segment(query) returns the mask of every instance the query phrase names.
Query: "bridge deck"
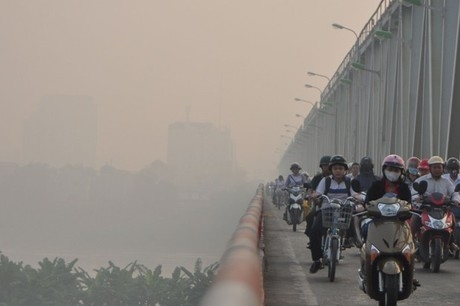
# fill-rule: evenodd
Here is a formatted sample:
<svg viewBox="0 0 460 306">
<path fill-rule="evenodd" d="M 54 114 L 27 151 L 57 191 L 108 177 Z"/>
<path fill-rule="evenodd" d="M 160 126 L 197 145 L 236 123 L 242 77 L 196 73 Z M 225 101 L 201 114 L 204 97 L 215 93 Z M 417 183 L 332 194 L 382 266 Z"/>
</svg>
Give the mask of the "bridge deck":
<svg viewBox="0 0 460 306">
<path fill-rule="evenodd" d="M 305 223 L 301 225 L 299 230 L 295 233 L 289 230 L 283 220 L 278 217 L 283 213 L 277 210 L 270 201 L 265 201 L 264 206 L 264 233 L 266 264 L 264 276 L 265 300 L 265 305 L 273 306 L 284 305 L 319 305 L 311 289 L 306 275 L 309 265 L 305 263 L 300 263 L 295 254 L 292 244 L 291 234 L 296 235 L 296 245 L 298 239 L 305 249 L 305 260 L 311 261 L 309 251 L 305 248 L 308 238 L 304 235 Z"/>
<path fill-rule="evenodd" d="M 377 301 L 372 300 L 358 288 L 357 271 L 360 264 L 359 250 L 355 248 L 348 249 L 343 253 L 344 257 L 337 267 L 335 281 L 331 283 L 327 277 L 327 269 L 320 270 L 315 274 L 309 274 L 309 268 L 312 262 L 310 252 L 306 247 L 308 239 L 304 234 L 305 224 L 300 225 L 300 229 L 296 232 L 281 219 L 283 210 L 279 210 L 265 197 L 264 206 L 264 235 L 266 266 L 264 275 L 265 305 L 273 306 L 292 305 L 350 305 L 357 306 L 378 305 Z M 421 305 L 429 306 L 438 304 L 447 305 L 458 305 L 458 284 L 460 280 L 460 260 L 451 258 L 442 264 L 439 273 L 434 273 L 429 270 L 423 269 L 422 263 L 416 263 L 415 270 L 415 277 L 420 281 L 421 285 L 407 300 L 398 301 L 398 305 L 404 306 Z"/>
</svg>

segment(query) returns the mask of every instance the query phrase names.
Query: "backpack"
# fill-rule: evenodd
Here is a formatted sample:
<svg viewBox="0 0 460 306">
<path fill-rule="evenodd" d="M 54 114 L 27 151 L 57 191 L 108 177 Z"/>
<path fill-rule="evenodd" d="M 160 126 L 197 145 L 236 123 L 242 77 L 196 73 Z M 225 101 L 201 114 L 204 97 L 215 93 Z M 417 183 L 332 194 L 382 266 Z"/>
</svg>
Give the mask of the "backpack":
<svg viewBox="0 0 460 306">
<path fill-rule="evenodd" d="M 330 189 L 331 184 L 331 180 L 332 180 L 330 176 L 327 176 L 326 178 L 325 185 L 325 189 L 324 194 L 327 195 Z M 345 179 L 344 179 L 348 195 L 349 196 L 351 196 L 350 189 L 351 181 L 349 177 L 345 177 Z"/>
</svg>

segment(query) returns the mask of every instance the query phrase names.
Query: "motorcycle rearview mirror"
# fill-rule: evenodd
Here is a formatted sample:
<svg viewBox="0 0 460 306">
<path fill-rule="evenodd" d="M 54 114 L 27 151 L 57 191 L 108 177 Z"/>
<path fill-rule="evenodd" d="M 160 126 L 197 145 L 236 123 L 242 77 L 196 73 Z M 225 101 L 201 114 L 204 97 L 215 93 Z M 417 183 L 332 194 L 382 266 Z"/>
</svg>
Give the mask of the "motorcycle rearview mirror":
<svg viewBox="0 0 460 306">
<path fill-rule="evenodd" d="M 361 192 L 361 188 L 360 183 L 357 179 L 353 179 L 352 181 L 351 179 L 351 186 L 354 192 L 355 191 L 356 193 L 360 193 Z"/>
<path fill-rule="evenodd" d="M 458 183 L 455 187 L 455 192 L 459 192 L 460 190 L 460 183 Z"/>
<path fill-rule="evenodd" d="M 413 185 L 414 190 L 415 190 L 421 195 L 425 193 L 427 189 L 427 182 L 424 180 L 419 182 L 414 182 Z"/>
</svg>

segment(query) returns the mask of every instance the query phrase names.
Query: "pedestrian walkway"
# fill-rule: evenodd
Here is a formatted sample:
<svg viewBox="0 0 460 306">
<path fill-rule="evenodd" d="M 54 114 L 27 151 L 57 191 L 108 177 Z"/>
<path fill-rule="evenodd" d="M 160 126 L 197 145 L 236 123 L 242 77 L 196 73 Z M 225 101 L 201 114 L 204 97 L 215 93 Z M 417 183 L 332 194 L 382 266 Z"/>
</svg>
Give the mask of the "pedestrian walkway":
<svg viewBox="0 0 460 306">
<path fill-rule="evenodd" d="M 264 276 L 265 300 L 265 305 L 270 306 L 293 305 L 319 305 L 316 298 L 311 289 L 307 277 L 307 267 L 301 265 L 295 255 L 291 241 L 287 234 L 286 227 L 277 215 L 281 213 L 270 201 L 265 198 L 264 207 L 264 230 L 265 252 L 266 265 Z M 305 246 L 308 239 L 303 233 L 305 223 L 303 223 L 296 234 L 301 240 Z M 305 248 L 306 257 L 309 253 Z"/>
</svg>

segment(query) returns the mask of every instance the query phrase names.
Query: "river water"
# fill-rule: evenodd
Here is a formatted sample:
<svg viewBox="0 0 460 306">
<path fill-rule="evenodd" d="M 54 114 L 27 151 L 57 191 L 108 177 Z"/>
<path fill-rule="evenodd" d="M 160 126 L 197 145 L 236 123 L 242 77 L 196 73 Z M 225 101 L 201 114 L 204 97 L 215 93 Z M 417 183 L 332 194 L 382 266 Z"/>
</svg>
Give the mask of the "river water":
<svg viewBox="0 0 460 306">
<path fill-rule="evenodd" d="M 127 205 L 109 207 L 79 206 L 33 210 L 14 206 L 0 216 L 0 251 L 14 262 L 21 262 L 36 267 L 41 260 L 46 257 L 51 260 L 57 257 L 62 258 L 67 262 L 77 259 L 76 267 L 80 267 L 90 274 L 94 274 L 94 269 L 107 266 L 110 260 L 118 267 L 123 267 L 135 261 L 152 269 L 162 264 L 162 276 L 170 277 L 175 267 L 182 266 L 193 271 L 196 260 L 201 257 L 203 268 L 219 260 L 226 245 L 255 192 L 255 188 L 244 192 L 227 193 L 222 199 L 199 199 L 183 201 L 179 203 L 165 203 L 134 207 Z"/>
</svg>

